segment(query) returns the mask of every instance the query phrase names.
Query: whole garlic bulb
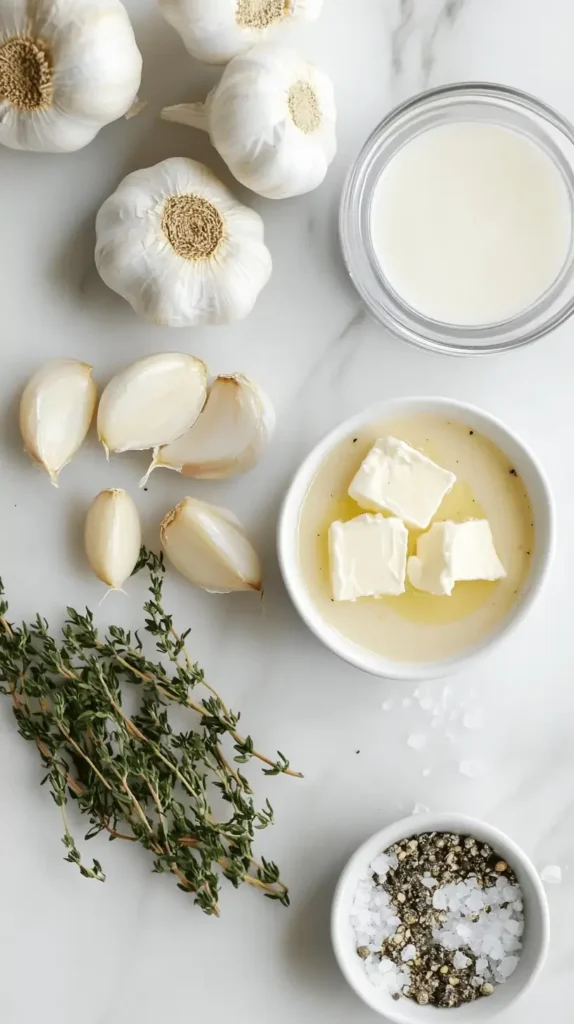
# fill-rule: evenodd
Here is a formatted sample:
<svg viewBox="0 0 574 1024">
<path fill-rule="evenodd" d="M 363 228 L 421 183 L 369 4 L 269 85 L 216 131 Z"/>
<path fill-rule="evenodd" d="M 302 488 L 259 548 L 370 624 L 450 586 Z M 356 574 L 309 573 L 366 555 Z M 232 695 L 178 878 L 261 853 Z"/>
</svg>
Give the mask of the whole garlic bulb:
<svg viewBox="0 0 574 1024">
<path fill-rule="evenodd" d="M 235 516 L 227 510 L 187 496 L 166 516 L 161 524 L 161 541 L 165 554 L 173 565 L 196 586 L 214 593 L 224 593 L 253 590 L 260 591 L 262 587 L 261 568 L 258 556 L 246 536 L 241 525 Z"/>
<path fill-rule="evenodd" d="M 104 282 L 128 301 L 136 312 L 157 325 L 179 327 L 230 323 L 243 318 L 252 310 L 259 293 L 270 277 L 272 266 L 271 256 L 264 243 L 263 221 L 257 213 L 241 204 L 207 167 L 188 158 L 170 158 L 152 167 L 129 174 L 100 209 L 96 221 L 96 266 Z"/>
<path fill-rule="evenodd" d="M 36 0 L 0 0 L 0 143 L 12 148 L 46 152 L 66 152 L 80 149 L 92 141 L 102 127 L 124 115 L 131 107 L 137 95 L 141 79 L 142 61 L 127 12 L 120 0 Z"/>
<path fill-rule="evenodd" d="M 271 438 L 275 427 L 275 413 L 269 399 L 256 383 L 242 374 L 217 376 L 212 386 L 205 407 L 191 428 L 171 444 L 161 447 L 155 452 L 153 461 L 141 484 L 143 486 L 155 468 L 167 468 L 179 472 L 184 476 L 200 479 L 224 479 L 246 472 L 258 462 Z"/>
<path fill-rule="evenodd" d="M 332 84 L 327 75 L 292 51 L 269 45 L 262 45 L 231 61 L 218 84 L 209 95 L 205 103 L 185 104 L 164 108 L 162 118 L 206 130 L 214 146 L 240 183 L 266 198 L 281 199 L 309 192 L 321 184 L 336 153 L 336 109 Z"/>
<path fill-rule="evenodd" d="M 56 359 L 42 366 L 30 379 L 22 394 L 19 413 L 20 429 L 25 449 L 32 459 L 47 471 L 54 486 L 58 487 L 58 475 L 83 443 L 92 421 L 97 395 L 90 365 L 71 359 Z"/>
<path fill-rule="evenodd" d="M 160 7 L 166 19 L 180 34 L 187 49 L 194 57 L 209 63 L 222 64 L 265 39 L 269 33 L 281 28 L 291 21 L 301 20 L 312 21 L 319 17 L 323 0 L 159 0 Z"/>
<path fill-rule="evenodd" d="M 112 589 L 120 590 L 124 582 L 132 573 L 137 562 L 141 546 L 141 526 L 136 506 L 128 493 L 121 489 L 109 489 L 99 493 L 91 504 L 86 517 L 84 532 L 85 551 L 89 562 L 95 574 Z"/>
</svg>

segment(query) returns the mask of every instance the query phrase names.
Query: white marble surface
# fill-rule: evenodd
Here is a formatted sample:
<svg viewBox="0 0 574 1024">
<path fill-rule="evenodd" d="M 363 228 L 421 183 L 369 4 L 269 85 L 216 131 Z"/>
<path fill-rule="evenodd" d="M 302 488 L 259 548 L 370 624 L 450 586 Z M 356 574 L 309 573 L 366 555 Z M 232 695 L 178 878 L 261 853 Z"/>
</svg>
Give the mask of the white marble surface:
<svg viewBox="0 0 574 1024">
<path fill-rule="evenodd" d="M 270 792 L 278 825 L 261 836 L 260 850 L 279 862 L 294 899 L 289 912 L 248 892 L 223 891 L 221 921 L 204 918 L 166 877 L 152 876 L 148 859 L 127 845 L 93 844 L 109 876 L 104 886 L 82 880 L 62 859 L 59 815 L 40 783 L 40 769 L 32 751 L 17 737 L 7 702 L 0 703 L 0 1018 L 4 1024 L 76 1024 L 181 1024 L 195 1018 L 209 1022 L 342 1024 L 375 1021 L 339 977 L 329 947 L 327 914 L 334 881 L 348 854 L 369 834 L 418 803 L 486 817 L 522 842 L 538 865 L 560 863 L 565 881 L 549 891 L 553 926 L 551 954 L 543 978 L 524 1004 L 505 1014 L 505 1024 L 569 1024 L 572 1020 L 574 880 L 574 787 L 571 589 L 574 509 L 572 387 L 574 376 L 574 323 L 525 351 L 473 361 L 427 355 L 396 342 L 368 320 L 344 273 L 338 249 L 335 217 L 343 176 L 367 134 L 393 104 L 425 86 L 464 79 L 494 79 L 530 90 L 574 119 L 572 68 L 574 5 L 565 0 L 326 0 L 322 21 L 298 33 L 303 49 L 333 74 L 340 111 L 340 151 L 326 184 L 313 195 L 279 204 L 250 199 L 265 218 L 276 271 L 251 318 L 239 327 L 168 333 L 143 324 L 98 279 L 92 260 L 94 212 L 125 172 L 170 155 L 190 154 L 222 168 L 203 137 L 155 119 L 160 106 L 198 97 L 219 72 L 193 64 L 150 0 L 131 0 L 129 5 L 145 60 L 143 95 L 151 104 L 141 117 L 109 127 L 86 151 L 62 158 L 0 152 L 1 501 L 0 565 L 16 617 L 42 610 L 57 620 L 64 603 L 97 605 L 101 592 L 82 562 L 78 533 L 85 503 L 101 486 L 135 486 L 143 463 L 138 457 L 106 464 L 93 443 L 65 473 L 58 493 L 20 455 L 15 425 L 16 394 L 29 372 L 48 356 L 73 355 L 93 362 L 101 380 L 129 359 L 164 348 L 182 346 L 207 359 L 215 371 L 245 370 L 259 379 L 278 405 L 279 427 L 273 452 L 249 479 L 222 485 L 194 485 L 193 492 L 232 506 L 259 539 L 267 575 L 265 608 L 248 598 L 218 598 L 195 593 L 171 576 L 167 594 L 182 623 L 193 625 L 193 652 L 263 746 L 285 750 L 306 780 L 257 778 L 257 793 Z M 490 659 L 452 681 L 448 702 L 457 715 L 431 729 L 429 713 L 407 704 L 411 690 L 367 677 L 331 657 L 296 619 L 278 576 L 274 548 L 276 510 L 291 474 L 311 445 L 340 419 L 385 396 L 436 393 L 468 399 L 503 417 L 533 445 L 548 470 L 558 504 L 559 550 L 549 584 L 527 625 Z M 159 474 L 138 500 L 153 542 L 159 516 L 189 488 L 176 475 Z M 111 597 L 104 613 L 129 620 L 140 594 L 133 583 L 130 601 Z M 460 711 L 482 707 L 486 728 L 464 729 Z M 457 770 L 463 758 L 482 762 L 481 776 L 470 780 Z M 426 732 L 430 742 L 420 753 L 405 744 L 411 732 Z M 438 701 L 444 685 L 436 682 L 430 691 Z"/>
</svg>

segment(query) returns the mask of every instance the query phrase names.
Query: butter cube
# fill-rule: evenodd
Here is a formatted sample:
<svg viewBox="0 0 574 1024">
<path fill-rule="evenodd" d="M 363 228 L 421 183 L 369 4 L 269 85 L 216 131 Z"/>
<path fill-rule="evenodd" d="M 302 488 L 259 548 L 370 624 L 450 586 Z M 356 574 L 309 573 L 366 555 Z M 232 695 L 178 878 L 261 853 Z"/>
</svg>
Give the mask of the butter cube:
<svg viewBox="0 0 574 1024">
<path fill-rule="evenodd" d="M 364 514 L 346 522 L 337 521 L 331 524 L 329 532 L 329 549 L 332 591 L 335 601 L 354 601 L 360 597 L 378 597 L 402 594 L 405 590 L 408 532 L 401 519 L 368 514 Z"/>
<path fill-rule="evenodd" d="M 418 538 L 416 555 L 408 559 L 408 577 L 413 586 L 420 590 L 439 595 L 450 595 L 457 581 L 496 580 L 506 577 L 506 572 L 496 552 L 490 526 L 487 520 L 469 520 L 462 523 L 447 521 L 434 523 L 429 531 Z"/>
<path fill-rule="evenodd" d="M 379 438 L 366 457 L 350 485 L 348 493 L 361 507 L 369 511 L 389 511 L 409 524 L 422 529 L 427 528 L 445 496 L 453 487 L 457 477 L 452 473 L 440 467 L 423 454 L 404 442 L 392 437 Z"/>
</svg>

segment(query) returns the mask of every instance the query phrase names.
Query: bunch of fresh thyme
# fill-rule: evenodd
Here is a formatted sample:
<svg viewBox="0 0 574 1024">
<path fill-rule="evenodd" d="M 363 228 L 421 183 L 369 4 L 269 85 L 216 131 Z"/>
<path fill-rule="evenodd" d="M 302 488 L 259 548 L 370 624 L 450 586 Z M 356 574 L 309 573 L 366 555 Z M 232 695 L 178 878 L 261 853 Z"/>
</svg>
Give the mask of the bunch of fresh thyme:
<svg viewBox="0 0 574 1024">
<path fill-rule="evenodd" d="M 105 830 L 110 838 L 138 842 L 154 855 L 154 872 L 173 872 L 181 889 L 191 894 L 205 913 L 217 915 L 220 872 L 237 888 L 242 881 L 261 890 L 268 897 L 289 905 L 288 891 L 274 862 L 253 860 L 254 831 L 271 825 L 274 816 L 268 800 L 261 811 L 254 807 L 250 785 L 237 765 L 256 757 L 267 765 L 263 773 L 297 775 L 280 752 L 275 762 L 254 749 L 252 737 L 243 738 L 237 731 L 239 717 L 228 708 L 187 654 L 185 643 L 189 630 L 179 637 L 162 605 L 163 559 L 143 549 L 136 571 L 147 569 L 150 575 L 149 600 L 144 604 L 146 632 L 155 637 L 156 648 L 166 663 L 147 659 L 139 636 L 112 625 L 101 637 L 88 609 L 83 616 L 69 607 L 60 642 L 50 634 L 48 623 L 38 615 L 34 623 L 17 628 L 7 620 L 8 606 L 0 580 L 0 692 L 10 696 L 21 736 L 35 743 L 48 773 L 44 777 L 63 816 L 66 860 L 76 864 L 85 878 L 106 879 L 97 860 L 89 867 L 83 864 L 66 816 L 66 802 L 72 798 L 91 821 L 86 840 Z M 179 704 L 195 713 L 189 731 L 178 731 L 169 723 L 168 708 Z M 209 787 L 214 783 L 230 810 L 225 820 L 216 820 L 210 806 Z M 128 714 L 124 699 L 128 685 L 135 694 L 138 711 Z M 231 762 L 223 751 L 222 741 L 231 739 L 235 751 Z M 191 696 L 201 685 L 209 692 L 204 698 Z"/>
</svg>

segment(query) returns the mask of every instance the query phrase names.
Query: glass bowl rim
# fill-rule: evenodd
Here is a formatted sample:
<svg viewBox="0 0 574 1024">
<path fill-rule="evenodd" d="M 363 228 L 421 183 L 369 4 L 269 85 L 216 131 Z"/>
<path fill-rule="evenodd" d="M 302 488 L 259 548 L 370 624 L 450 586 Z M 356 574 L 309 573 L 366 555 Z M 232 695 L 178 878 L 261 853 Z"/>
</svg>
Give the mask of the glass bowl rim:
<svg viewBox="0 0 574 1024">
<path fill-rule="evenodd" d="M 386 328 L 394 337 L 425 350 L 454 355 L 485 355 L 512 350 L 534 342 L 557 328 L 574 314 L 574 295 L 555 312 L 536 324 L 525 327 L 521 334 L 514 338 L 497 338 L 478 344 L 467 341 L 431 337 L 396 319 L 380 302 L 377 306 L 357 270 L 353 246 L 357 242 L 351 236 L 358 226 L 363 201 L 356 196 L 360 175 L 389 131 L 411 113 L 431 105 L 435 100 L 464 98 L 500 101 L 509 105 L 525 116 L 534 115 L 552 126 L 574 148 L 574 125 L 551 106 L 533 95 L 518 88 L 493 82 L 471 80 L 448 84 L 422 91 L 393 107 L 372 131 L 362 146 L 345 179 L 339 209 L 339 235 L 344 263 L 352 283 L 374 320 Z M 574 205 L 574 193 L 570 182 L 571 199 Z M 574 178 L 574 155 L 570 166 Z M 437 324 L 437 330 L 451 326 Z M 476 333 L 476 329 L 469 328 L 469 335 Z M 431 323 L 430 319 L 420 316 L 421 320 Z M 528 310 L 521 315 L 526 317 Z"/>
</svg>

